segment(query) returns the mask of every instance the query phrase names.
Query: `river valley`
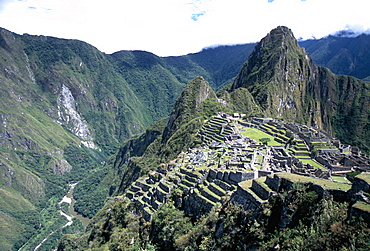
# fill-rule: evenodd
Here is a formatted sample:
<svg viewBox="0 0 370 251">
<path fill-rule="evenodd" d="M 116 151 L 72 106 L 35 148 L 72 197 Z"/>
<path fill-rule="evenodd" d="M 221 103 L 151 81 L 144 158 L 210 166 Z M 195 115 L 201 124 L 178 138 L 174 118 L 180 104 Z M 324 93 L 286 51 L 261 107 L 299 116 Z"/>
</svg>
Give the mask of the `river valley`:
<svg viewBox="0 0 370 251">
<path fill-rule="evenodd" d="M 62 199 L 54 197 L 49 200 L 49 205 L 40 212 L 40 228 L 36 234 L 17 251 L 30 250 L 38 251 L 43 250 L 51 250 L 51 248 L 55 248 L 57 242 L 65 233 L 78 233 L 83 231 L 89 223 L 90 219 L 82 216 L 75 211 L 74 208 L 75 201 L 73 197 L 73 191 L 78 182 L 70 184 L 67 192 Z"/>
<path fill-rule="evenodd" d="M 70 184 L 70 188 L 68 192 L 58 204 L 59 206 L 60 207 L 63 202 L 69 204 L 68 210 L 69 214 L 70 215 L 68 215 L 60 209 L 60 214 L 67 218 L 68 222 L 69 223 L 66 223 L 71 225 L 73 222 L 73 217 L 76 218 L 81 221 L 82 224 L 85 229 L 90 220 L 89 218 L 83 216 L 77 212 L 76 212 L 74 208 L 75 200 L 73 197 L 73 192 L 75 187 L 78 183 L 79 182 L 72 184 Z"/>
</svg>

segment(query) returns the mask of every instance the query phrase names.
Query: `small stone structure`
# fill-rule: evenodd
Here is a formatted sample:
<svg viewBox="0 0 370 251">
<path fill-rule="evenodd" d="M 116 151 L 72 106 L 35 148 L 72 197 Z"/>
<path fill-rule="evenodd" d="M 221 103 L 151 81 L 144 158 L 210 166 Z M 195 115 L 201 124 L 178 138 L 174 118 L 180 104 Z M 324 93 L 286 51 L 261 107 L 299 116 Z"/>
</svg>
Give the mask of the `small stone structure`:
<svg viewBox="0 0 370 251">
<path fill-rule="evenodd" d="M 271 196 L 281 191 L 290 189 L 295 182 L 305 183 L 322 197 L 331 196 L 338 201 L 360 201 L 355 203 L 351 210 L 353 217 L 366 210 L 369 202 L 366 194 L 369 193 L 369 180 L 365 174 L 358 176 L 352 186 L 348 184 L 333 182 L 330 178 L 332 173 L 341 174 L 353 170 L 367 170 L 369 166 L 369 159 L 355 148 L 347 145 L 342 145 L 337 139 L 332 139 L 324 133 L 303 125 L 288 123 L 279 120 L 258 118 L 247 118 L 241 119 L 242 116 L 220 114 L 206 122 L 198 136 L 204 143 L 202 147 L 182 152 L 177 159 L 168 164 L 163 164 L 148 176 L 133 182 L 127 191 L 126 196 L 135 204 L 137 211 L 145 220 L 150 221 L 154 213 L 168 200 L 172 193 L 177 194 L 175 204 L 184 210 L 187 215 L 191 215 L 196 218 L 209 211 L 218 204 L 230 200 L 243 205 L 246 209 L 261 210 Z M 261 130 L 274 138 L 276 142 L 280 142 L 280 146 L 267 146 L 238 133 L 245 127 L 251 127 Z M 321 168 L 314 167 L 313 164 L 302 164 L 308 160 L 321 163 Z M 319 154 L 314 161 L 310 157 L 314 149 Z M 354 151 L 348 153 L 349 148 Z"/>
</svg>

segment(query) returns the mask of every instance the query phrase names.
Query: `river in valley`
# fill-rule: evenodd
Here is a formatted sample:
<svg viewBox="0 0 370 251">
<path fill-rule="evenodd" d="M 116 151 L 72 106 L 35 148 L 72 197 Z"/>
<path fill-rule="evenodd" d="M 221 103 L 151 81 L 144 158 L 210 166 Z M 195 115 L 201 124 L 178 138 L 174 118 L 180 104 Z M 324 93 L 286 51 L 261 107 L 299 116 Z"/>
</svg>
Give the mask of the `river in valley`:
<svg viewBox="0 0 370 251">
<path fill-rule="evenodd" d="M 62 200 L 58 202 L 59 209 L 59 213 L 69 221 L 64 225 L 60 228 L 62 229 L 73 224 L 73 221 L 76 217 L 76 219 L 80 220 L 84 228 L 87 226 L 90 220 L 89 218 L 85 217 L 80 214 L 77 213 L 74 208 L 75 200 L 73 197 L 73 192 L 75 187 L 78 183 L 79 182 L 68 185 L 70 186 L 70 187 L 67 193 L 62 199 Z M 48 236 L 41 241 L 35 248 L 34 251 L 35 251 L 41 247 L 42 245 L 54 232 L 51 232 Z M 69 205 L 68 208 L 68 214 L 62 211 L 61 206 L 63 202 L 67 203 Z"/>
<path fill-rule="evenodd" d="M 71 184 L 68 192 L 58 204 L 60 205 L 64 202 L 68 203 L 69 205 L 69 211 L 70 215 L 67 215 L 60 210 L 60 213 L 64 216 L 66 217 L 69 222 L 67 224 L 71 225 L 73 221 L 73 217 L 74 217 L 80 220 L 85 229 L 90 220 L 89 218 L 83 216 L 77 212 L 76 212 L 74 208 L 75 200 L 73 197 L 73 192 L 75 187 L 78 183 L 79 182 L 72 184 Z"/>
</svg>

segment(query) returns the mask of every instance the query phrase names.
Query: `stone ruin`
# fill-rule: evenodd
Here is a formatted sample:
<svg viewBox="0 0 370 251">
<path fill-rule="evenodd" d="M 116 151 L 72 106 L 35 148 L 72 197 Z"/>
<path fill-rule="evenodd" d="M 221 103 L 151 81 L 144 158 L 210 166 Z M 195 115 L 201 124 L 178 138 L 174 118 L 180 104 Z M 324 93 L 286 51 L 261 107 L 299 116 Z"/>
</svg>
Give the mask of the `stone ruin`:
<svg viewBox="0 0 370 251">
<path fill-rule="evenodd" d="M 290 184 L 299 181 L 299 177 L 304 177 L 321 195 L 330 194 L 338 200 L 351 200 L 358 189 L 360 181 L 352 185 L 343 183 L 341 189 L 336 189 L 334 184 L 340 184 L 331 180 L 331 174 L 339 172 L 343 173 L 353 170 L 368 170 L 370 159 L 358 152 L 348 152 L 351 147 L 347 145 L 342 145 L 337 140 L 329 138 L 327 135 L 306 126 L 269 119 L 252 118 L 235 120 L 240 122 L 238 126 L 258 128 L 275 138 L 282 146 L 267 146 L 259 143 L 254 140 L 237 133 L 238 129 L 227 125 L 230 120 L 227 116 L 221 115 L 208 121 L 199 133 L 199 137 L 205 140 L 206 144 L 199 148 L 189 150 L 180 154 L 177 159 L 166 165 L 161 166 L 147 177 L 139 179 L 130 185 L 126 195 L 136 206 L 137 211 L 145 219 L 149 221 L 157 210 L 174 194 L 181 195 L 174 198 L 176 206 L 184 210 L 186 214 L 197 218 L 218 204 L 222 204 L 229 200 L 242 204 L 247 209 L 259 210 L 268 202 L 268 198 L 285 188 Z M 310 164 L 302 164 L 306 160 L 311 160 L 311 154 L 314 149 L 320 149 L 314 161 L 320 162 L 323 168 L 316 168 Z M 357 198 L 358 203 L 367 203 L 365 199 Z M 358 207 L 354 207 L 354 215 L 358 211 Z M 325 186 L 319 185 L 326 181 Z"/>
</svg>

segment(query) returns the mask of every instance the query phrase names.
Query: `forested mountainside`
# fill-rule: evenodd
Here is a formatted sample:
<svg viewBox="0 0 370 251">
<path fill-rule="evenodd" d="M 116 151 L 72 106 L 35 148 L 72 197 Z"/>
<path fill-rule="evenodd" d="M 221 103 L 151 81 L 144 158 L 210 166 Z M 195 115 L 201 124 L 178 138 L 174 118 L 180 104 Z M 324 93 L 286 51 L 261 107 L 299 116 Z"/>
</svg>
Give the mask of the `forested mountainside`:
<svg viewBox="0 0 370 251">
<path fill-rule="evenodd" d="M 59 201 L 68 190 L 68 184 L 85 179 L 87 183 L 81 182 L 76 185 L 75 196 L 79 198 L 75 208 L 91 218 L 102 205 L 104 198 L 115 191 L 107 189 L 113 185 L 108 174 L 111 166 L 104 164 L 108 156 L 115 152 L 121 143 L 142 132 L 153 122 L 168 116 L 176 99 L 187 82 L 198 75 L 203 75 L 212 81 L 214 87 L 221 86 L 230 81 L 238 72 L 238 66 L 246 60 L 254 45 L 245 45 L 246 54 L 235 52 L 234 47 L 225 47 L 207 60 L 209 49 L 203 53 L 179 57 L 161 58 L 151 53 L 142 51 L 121 51 L 108 56 L 85 42 L 41 36 L 19 35 L 1 28 L 0 33 L 0 100 L 1 130 L 0 134 L 1 198 L 2 230 L 0 236 L 2 249 L 18 249 L 32 236 L 32 240 L 27 243 L 26 249 L 36 246 L 58 226 L 62 226 L 66 220 L 56 209 Z M 60 233 L 47 241 L 51 243 L 60 237 Z M 47 242 L 43 245 L 48 248 Z"/>
<path fill-rule="evenodd" d="M 94 218 L 83 235 L 65 235 L 57 250 L 97 250 L 101 249 L 114 250 L 140 249 L 159 250 L 235 250 L 283 248 L 288 250 L 337 249 L 353 247 L 365 250 L 370 246 L 368 237 L 370 217 L 369 194 L 369 174 L 354 175 L 370 169 L 370 159 L 356 148 L 341 143 L 335 136 L 368 150 L 369 108 L 369 82 L 346 76 L 333 74 L 329 69 L 316 65 L 307 53 L 299 45 L 292 32 L 287 27 L 277 27 L 258 43 L 232 84 L 215 93 L 203 77 L 198 77 L 189 82 L 176 102 L 169 118 L 152 125 L 146 132 L 124 144 L 111 160 L 112 169 L 121 181 L 113 194 Z M 348 180 L 342 177 L 347 173 Z"/>
<path fill-rule="evenodd" d="M 369 82 L 360 80 L 353 77 L 342 75 L 334 75 L 328 68 L 317 66 L 310 57 L 298 44 L 292 33 L 282 28 L 274 30 L 257 45 L 231 86 L 229 92 L 245 87 L 252 95 L 261 108 L 264 116 L 284 119 L 290 121 L 294 121 L 324 130 L 334 136 L 339 137 L 342 141 L 359 146 L 366 151 L 370 150 L 368 143 L 370 139 L 369 126 L 369 114 L 370 96 Z"/>
<path fill-rule="evenodd" d="M 32 249 L 43 243 L 38 250 L 46 250 L 55 246 L 62 233 L 81 231 L 82 226 L 76 222 L 70 227 L 65 224 L 69 221 L 60 212 L 61 200 L 68 190 L 68 184 L 77 183 L 74 194 L 77 199 L 75 208 L 85 216 L 92 217 L 103 204 L 105 197 L 124 191 L 132 181 L 160 162 L 169 160 L 185 147 L 181 142 L 186 141 L 188 146 L 199 142 L 197 138 L 188 141 L 187 137 L 197 131 L 202 122 L 201 118 L 206 118 L 221 110 L 231 112 L 235 111 L 252 115 L 277 115 L 252 96 L 248 88 L 238 88 L 231 92 L 223 90 L 218 95 L 227 106 L 215 101 L 216 95 L 213 90 L 218 91 L 232 82 L 256 45 L 252 44 L 207 48 L 198 53 L 177 57 L 159 57 L 146 51 L 121 51 L 108 55 L 81 41 L 41 36 L 19 35 L 0 28 L 0 173 L 0 213 L 1 217 L 0 248 L 5 250 Z M 347 102 L 339 102 L 337 117 L 322 107 L 327 104 L 322 100 L 314 106 L 312 102 L 296 115 L 288 115 L 290 119 L 310 123 L 314 121 L 351 143 L 358 143 L 366 150 L 367 145 L 360 143 L 366 139 L 366 120 L 365 116 L 368 99 L 363 82 L 343 76 L 341 81 L 335 80 L 335 88 L 342 88 L 341 94 L 363 93 L 364 97 L 342 95 L 339 99 Z M 329 61 L 335 70 L 336 62 L 341 62 L 341 69 L 348 70 L 349 66 L 342 60 L 336 61 L 334 53 L 341 45 L 339 38 L 329 37 L 321 40 L 307 41 L 307 51 L 312 51 L 324 65 Z M 367 43 L 369 35 L 347 40 L 341 59 L 348 54 L 351 73 L 368 76 L 361 60 L 366 60 L 367 47 L 358 45 Z M 186 84 L 197 76 L 205 77 L 196 81 L 203 83 L 205 78 L 209 83 L 202 90 L 214 99 L 199 98 L 196 109 L 181 101 L 175 102 Z M 304 112 L 311 107 L 325 112 L 322 124 L 317 116 L 305 117 Z M 188 87 L 188 95 L 183 96 L 183 100 L 191 99 L 195 91 Z M 170 126 L 165 129 L 166 118 L 172 111 Z M 359 118 L 361 123 L 354 123 L 353 116 Z M 152 162 L 152 166 L 146 166 L 148 159 Z M 194 118 L 186 114 L 198 114 Z M 140 134 L 150 125 L 145 134 Z"/>
<path fill-rule="evenodd" d="M 299 44 L 306 49 L 306 50 L 312 57 L 316 64 L 327 67 L 336 74 L 343 74 L 353 76 L 362 79 L 369 79 L 369 71 L 367 66 L 369 63 L 369 58 L 370 54 L 368 49 L 370 45 L 369 35 L 362 34 L 356 37 L 349 37 L 337 35 L 338 36 L 330 36 L 317 40 L 311 40 L 301 41 Z"/>
</svg>

